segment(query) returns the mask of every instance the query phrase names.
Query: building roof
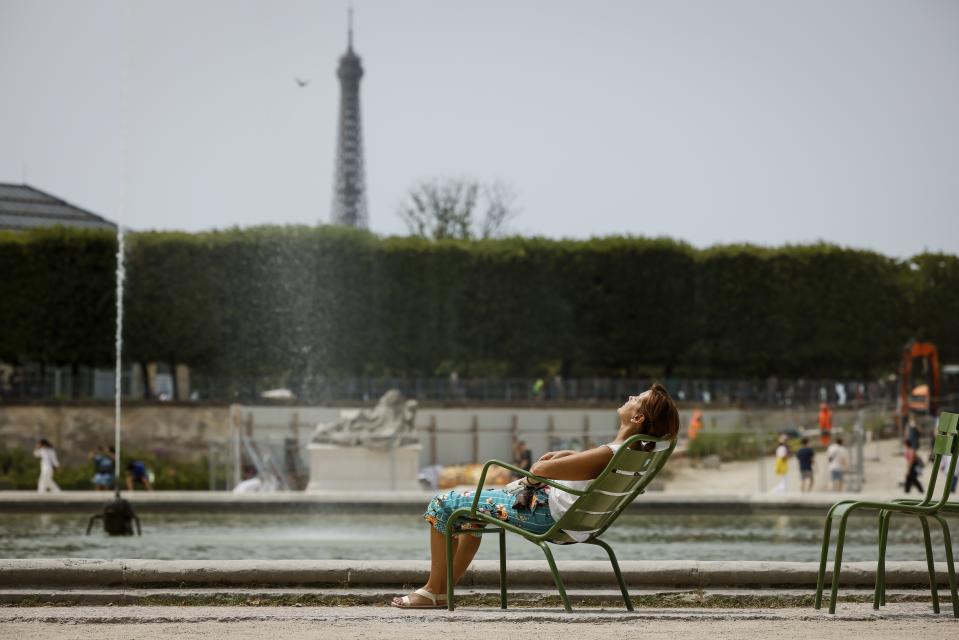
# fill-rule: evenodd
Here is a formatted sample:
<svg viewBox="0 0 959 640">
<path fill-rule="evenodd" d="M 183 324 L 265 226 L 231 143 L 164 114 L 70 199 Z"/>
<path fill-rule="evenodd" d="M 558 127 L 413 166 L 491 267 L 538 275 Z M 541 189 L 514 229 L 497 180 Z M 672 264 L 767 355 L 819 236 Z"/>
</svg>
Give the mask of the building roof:
<svg viewBox="0 0 959 640">
<path fill-rule="evenodd" d="M 0 183 L 0 229 L 19 230 L 41 227 L 64 226 L 84 228 L 116 229 L 116 224 L 100 216 L 70 204 L 56 197 L 24 184 Z"/>
</svg>

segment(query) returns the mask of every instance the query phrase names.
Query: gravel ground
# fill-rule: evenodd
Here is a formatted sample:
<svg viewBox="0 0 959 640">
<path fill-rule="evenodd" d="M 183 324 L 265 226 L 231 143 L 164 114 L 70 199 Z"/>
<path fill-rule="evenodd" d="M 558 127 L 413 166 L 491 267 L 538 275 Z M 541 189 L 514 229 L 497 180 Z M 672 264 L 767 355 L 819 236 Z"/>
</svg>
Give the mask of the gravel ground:
<svg viewBox="0 0 959 640">
<path fill-rule="evenodd" d="M 181 638 L 188 633 L 193 640 L 228 638 L 232 640 L 262 640 L 266 638 L 289 640 L 313 640 L 329 638 L 349 638 L 405 640 L 463 636 L 512 640 L 527 640 L 531 637 L 548 638 L 555 634 L 575 632 L 577 640 L 608 640 L 612 638 L 633 638 L 674 640 L 693 639 L 789 639 L 846 640 L 854 634 L 868 634 L 871 640 L 898 640 L 921 637 L 925 640 L 955 638 L 959 626 L 943 621 L 920 621 L 832 622 L 826 626 L 817 621 L 787 621 L 770 630 L 769 622 L 760 620 L 702 621 L 660 621 L 639 619 L 629 623 L 620 622 L 578 626 L 571 630 L 569 623 L 465 623 L 443 622 L 398 624 L 385 621 L 313 623 L 303 621 L 281 620 L 265 622 L 201 623 L 161 623 L 147 626 L 131 624 L 97 624 L 65 628 L 61 624 L 21 623 L 0 625 L 0 637 L 22 640 L 63 640 L 89 638 L 101 640 L 145 640 Z"/>
<path fill-rule="evenodd" d="M 648 609 L 631 614 L 593 609 L 569 614 L 553 609 L 502 611 L 488 608 L 460 609 L 455 612 L 405 611 L 381 607 L 318 608 L 308 607 L 84 607 L 0 608 L 0 638 L 24 640 L 90 638 L 101 640 L 180 638 L 188 634 L 192 639 L 225 638 L 232 640 L 351 638 L 404 640 L 431 637 L 486 637 L 525 640 L 532 636 L 547 638 L 573 633 L 578 640 L 618 638 L 770 638 L 787 638 L 828 640 L 867 635 L 872 640 L 915 638 L 957 638 L 959 622 L 947 612 L 935 616 L 926 604 L 893 604 L 877 614 L 867 605 L 844 604 L 836 617 L 806 608 L 711 610 Z"/>
</svg>

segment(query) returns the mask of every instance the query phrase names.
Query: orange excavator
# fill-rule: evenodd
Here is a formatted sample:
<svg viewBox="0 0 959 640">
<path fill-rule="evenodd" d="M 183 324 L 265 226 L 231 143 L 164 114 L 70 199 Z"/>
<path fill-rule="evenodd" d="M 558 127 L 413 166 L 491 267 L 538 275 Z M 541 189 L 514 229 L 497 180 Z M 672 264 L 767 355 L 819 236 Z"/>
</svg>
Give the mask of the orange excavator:
<svg viewBox="0 0 959 640">
<path fill-rule="evenodd" d="M 903 347 L 899 374 L 899 400 L 898 405 L 900 424 L 904 425 L 908 419 L 908 414 L 912 411 L 933 415 L 937 413 L 940 396 L 940 366 L 937 348 L 933 343 L 912 339 Z"/>
</svg>

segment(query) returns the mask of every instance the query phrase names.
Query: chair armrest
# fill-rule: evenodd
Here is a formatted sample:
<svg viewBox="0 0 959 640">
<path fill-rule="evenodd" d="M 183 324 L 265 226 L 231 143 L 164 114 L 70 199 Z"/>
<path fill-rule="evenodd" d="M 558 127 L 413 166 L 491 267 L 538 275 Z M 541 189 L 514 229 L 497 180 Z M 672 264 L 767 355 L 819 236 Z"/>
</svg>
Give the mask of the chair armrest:
<svg viewBox="0 0 959 640">
<path fill-rule="evenodd" d="M 489 468 L 495 465 L 507 469 L 516 473 L 534 480 L 539 483 L 554 487 L 578 496 L 582 496 L 587 493 L 584 491 L 573 489 L 550 479 L 540 477 L 513 465 L 495 459 L 487 462 L 484 466 L 481 473 L 475 493 L 473 502 L 470 509 L 471 513 L 475 515 L 478 506 L 480 494 L 483 488 Z"/>
<path fill-rule="evenodd" d="M 827 514 L 827 518 L 846 518 L 852 511 L 861 509 L 909 513 L 914 515 L 929 514 L 936 512 L 935 504 L 926 505 L 922 503 L 914 504 L 903 502 L 899 499 L 888 502 L 846 500 L 834 504 Z"/>
</svg>

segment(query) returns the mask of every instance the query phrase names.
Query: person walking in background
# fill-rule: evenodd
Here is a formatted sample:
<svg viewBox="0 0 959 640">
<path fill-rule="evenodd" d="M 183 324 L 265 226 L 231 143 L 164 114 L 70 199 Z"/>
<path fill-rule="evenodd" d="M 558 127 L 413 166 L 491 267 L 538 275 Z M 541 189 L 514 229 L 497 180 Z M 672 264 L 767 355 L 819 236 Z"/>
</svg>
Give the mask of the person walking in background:
<svg viewBox="0 0 959 640">
<path fill-rule="evenodd" d="M 703 414 L 701 410 L 697 409 L 693 411 L 689 424 L 687 433 L 690 441 L 695 440 L 704 427 L 703 418 Z"/>
<path fill-rule="evenodd" d="M 53 479 L 54 474 L 60 465 L 55 449 L 50 442 L 45 439 L 40 439 L 34 451 L 34 456 L 40 459 L 41 466 L 37 489 L 41 493 L 49 491 L 55 493 L 61 492 L 60 488 Z"/>
<path fill-rule="evenodd" d="M 849 466 L 849 455 L 848 450 L 843 444 L 843 438 L 837 437 L 832 444 L 830 444 L 826 451 L 830 481 L 830 489 L 833 491 L 842 491 L 844 484 L 844 475 L 847 471 Z"/>
<path fill-rule="evenodd" d="M 779 478 L 779 483 L 772 489 L 772 493 L 784 493 L 787 491 L 788 477 L 788 459 L 790 451 L 787 442 L 787 436 L 784 434 L 779 436 L 779 443 L 775 451 L 775 473 Z"/>
<path fill-rule="evenodd" d="M 905 493 L 909 493 L 912 487 L 915 486 L 919 493 L 923 493 L 924 489 L 919 479 L 919 475 L 922 471 L 923 465 L 917 451 L 913 446 L 909 438 L 903 440 L 904 450 L 904 455 L 907 471 L 904 483 Z"/>
<path fill-rule="evenodd" d="M 827 403 L 821 403 L 818 418 L 818 422 L 820 430 L 820 440 L 823 447 L 830 446 L 832 425 L 832 413 Z"/>
<path fill-rule="evenodd" d="M 909 412 L 906 433 L 906 440 L 908 444 L 913 450 L 918 451 L 920 442 L 920 431 L 914 414 Z"/>
<path fill-rule="evenodd" d="M 798 462 L 801 479 L 801 492 L 811 492 L 814 484 L 814 464 L 815 452 L 809 445 L 809 437 L 803 437 L 801 441 L 801 448 L 796 452 L 795 456 Z"/>
</svg>

